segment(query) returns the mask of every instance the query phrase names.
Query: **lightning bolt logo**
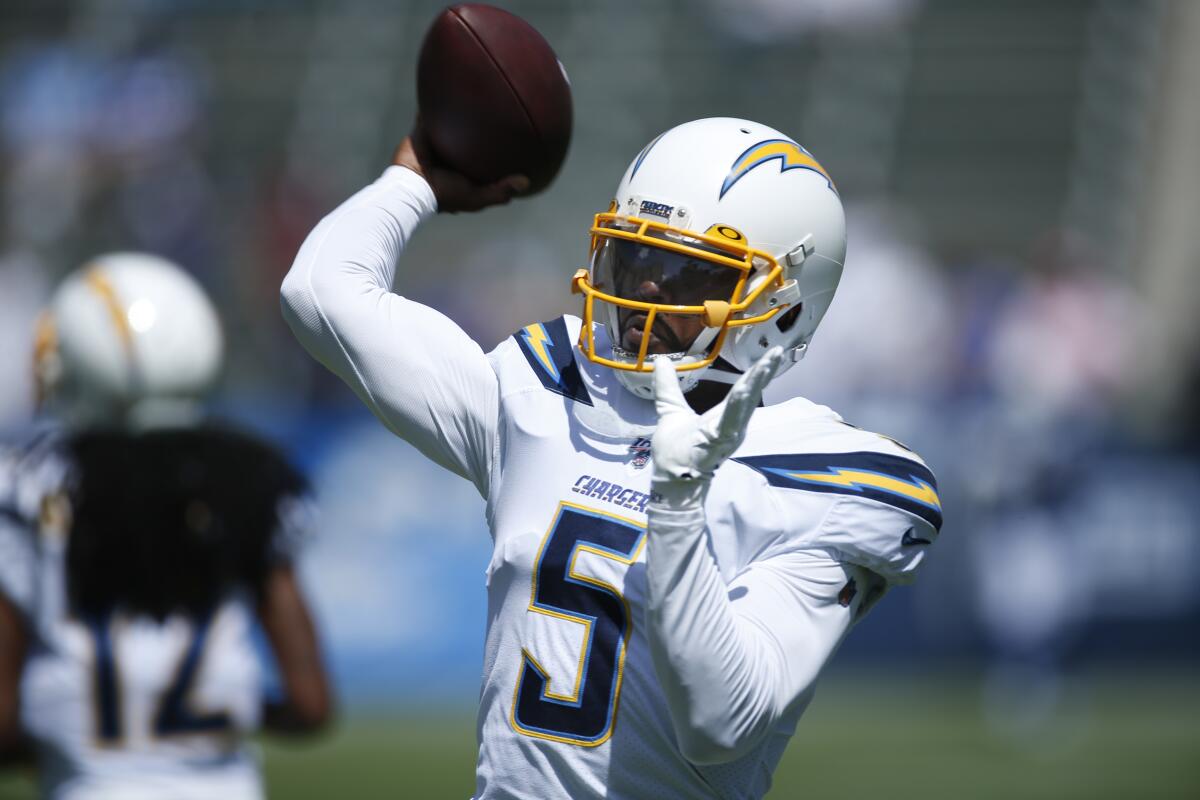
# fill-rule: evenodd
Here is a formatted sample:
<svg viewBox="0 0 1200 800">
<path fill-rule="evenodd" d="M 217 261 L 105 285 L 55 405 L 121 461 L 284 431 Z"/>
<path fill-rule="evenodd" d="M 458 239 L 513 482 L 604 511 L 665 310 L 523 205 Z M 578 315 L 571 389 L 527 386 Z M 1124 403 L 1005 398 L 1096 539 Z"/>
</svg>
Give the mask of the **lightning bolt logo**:
<svg viewBox="0 0 1200 800">
<path fill-rule="evenodd" d="M 940 530 L 943 520 L 941 500 L 938 494 L 936 476 L 922 463 L 905 457 L 877 451 L 832 453 L 783 453 L 739 457 L 734 460 L 762 474 L 770 485 L 797 491 L 843 494 L 893 506 L 923 519 L 935 530 Z"/>
<path fill-rule="evenodd" d="M 630 176 L 630 180 L 634 177 L 650 151 L 665 134 L 661 134 L 653 140 L 640 152 L 635 161 Z"/>
<path fill-rule="evenodd" d="M 720 200 L 738 180 L 755 168 L 770 161 L 778 159 L 781 173 L 794 169 L 806 169 L 817 172 L 827 180 L 831 189 L 836 191 L 831 178 L 823 167 L 806 150 L 796 143 L 785 139 L 771 139 L 757 143 L 745 151 L 736 159 L 722 185 L 719 196 Z"/>
<path fill-rule="evenodd" d="M 543 368 L 552 378 L 556 383 L 560 381 L 559 369 L 550 354 L 553 343 L 543 324 L 536 323 L 526 326 L 523 330 L 521 335 L 529 350 L 535 357 Z"/>
<path fill-rule="evenodd" d="M 776 469 L 768 470 L 796 482 L 843 487 L 858 491 L 868 488 L 906 498 L 929 508 L 941 511 L 941 504 L 937 491 L 928 483 L 912 475 L 910 481 L 902 480 L 886 474 L 864 470 L 832 467 L 825 471 L 799 472 Z"/>
</svg>

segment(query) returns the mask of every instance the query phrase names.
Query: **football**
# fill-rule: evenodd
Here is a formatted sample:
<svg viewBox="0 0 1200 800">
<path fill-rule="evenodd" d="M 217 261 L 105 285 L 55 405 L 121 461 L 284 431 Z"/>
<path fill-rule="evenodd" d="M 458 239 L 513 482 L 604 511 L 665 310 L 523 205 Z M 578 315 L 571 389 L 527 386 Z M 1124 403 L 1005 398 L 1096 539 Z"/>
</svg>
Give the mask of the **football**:
<svg viewBox="0 0 1200 800">
<path fill-rule="evenodd" d="M 436 156 L 477 183 L 487 183 L 512 174 L 525 174 L 531 181 L 527 195 L 543 190 L 553 181 L 565 158 L 572 130 L 572 99 L 567 74 L 549 44 L 530 23 L 502 9 L 482 4 L 458 4 L 443 10 L 434 21 L 421 44 L 417 70 L 417 97 L 420 116 Z"/>
</svg>

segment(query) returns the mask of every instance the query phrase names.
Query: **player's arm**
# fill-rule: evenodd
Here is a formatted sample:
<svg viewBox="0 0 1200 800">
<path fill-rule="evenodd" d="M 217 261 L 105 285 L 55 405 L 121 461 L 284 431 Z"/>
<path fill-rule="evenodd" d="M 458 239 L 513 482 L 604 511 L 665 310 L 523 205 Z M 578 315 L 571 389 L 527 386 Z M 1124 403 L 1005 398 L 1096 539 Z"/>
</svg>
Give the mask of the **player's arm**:
<svg viewBox="0 0 1200 800">
<path fill-rule="evenodd" d="M 688 408 L 672 367 L 662 358 L 656 363 L 655 381 L 659 423 L 653 439 L 652 499 L 648 506 L 646 633 L 658 679 L 664 690 L 678 742 L 687 759 L 702 764 L 732 761 L 759 743 L 778 724 L 800 710 L 810 697 L 819 673 L 848 630 L 861 603 L 868 602 L 872 576 L 864 568 L 843 564 L 823 552 L 789 552 L 754 563 L 729 584 L 724 581 L 712 554 L 703 503 L 714 471 L 741 443 L 747 423 L 765 385 L 777 367 L 780 353 L 772 351 L 737 381 L 726 401 L 699 417 Z M 864 590 L 852 607 L 838 596 L 853 577 Z"/>
<path fill-rule="evenodd" d="M 436 462 L 469 479 L 485 494 L 495 436 L 498 403 L 496 378 L 481 348 L 453 322 L 435 310 L 391 292 L 396 263 L 419 224 L 436 211 L 473 210 L 505 202 L 528 183 L 517 177 L 482 187 L 439 165 L 427 151 L 419 123 L 415 132 L 398 147 L 394 162 L 379 179 L 344 202 L 309 234 L 281 288 L 284 318 L 308 352 L 343 379 L 384 424 Z M 445 265 L 433 264 L 427 267 L 439 271 Z"/>
<path fill-rule="evenodd" d="M 841 563 L 822 552 L 795 552 L 755 563 L 726 585 L 711 554 L 704 523 L 661 503 L 651 514 L 647 554 L 649 593 L 646 626 L 655 668 L 666 695 L 678 741 L 686 758 L 697 764 L 723 763 L 740 757 L 811 699 L 817 678 L 855 620 L 861 604 L 869 600 L 868 589 L 877 579 L 864 569 Z M 853 599 L 842 593 L 849 584 L 862 587 Z"/>
<path fill-rule="evenodd" d="M 262 724 L 267 731 L 283 734 L 305 734 L 317 732 L 329 724 L 333 716 L 333 703 L 327 674 L 313 621 L 291 565 L 281 565 L 273 567 L 266 579 L 258 609 L 258 616 L 275 658 L 283 689 L 282 700 L 266 702 Z"/>
<path fill-rule="evenodd" d="M 22 732 L 19 719 L 20 697 L 20 681 L 29 644 L 29 638 L 26 624 L 18 608 L 0 591 L 0 767 L 32 763 L 32 750 Z"/>
</svg>

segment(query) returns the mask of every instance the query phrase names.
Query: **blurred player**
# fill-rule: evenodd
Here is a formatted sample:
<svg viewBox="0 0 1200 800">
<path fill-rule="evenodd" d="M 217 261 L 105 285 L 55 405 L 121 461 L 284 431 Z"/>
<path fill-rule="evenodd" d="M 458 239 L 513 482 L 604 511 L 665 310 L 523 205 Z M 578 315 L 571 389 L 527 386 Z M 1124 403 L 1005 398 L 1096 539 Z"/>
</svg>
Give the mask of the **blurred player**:
<svg viewBox="0 0 1200 800">
<path fill-rule="evenodd" d="M 434 160 L 420 128 L 396 150 L 395 165 L 320 223 L 306 240 L 283 286 L 284 315 L 307 350 L 344 379 L 384 424 L 438 463 L 471 481 L 485 498 L 495 551 L 488 571 L 489 614 L 480 711 L 476 798 L 761 798 L 824 666 L 850 628 L 891 584 L 910 582 L 941 525 L 935 478 L 917 456 L 892 440 L 852 427 L 830 410 L 799 398 L 762 408 L 759 397 L 766 382 L 801 358 L 837 287 L 845 251 L 844 216 L 832 179 L 812 156 L 780 132 L 743 119 L 706 119 L 678 126 L 651 142 L 628 167 L 608 210 L 593 220 L 590 269 L 577 271 L 571 287 L 584 298 L 583 320 L 568 316 L 525 327 L 487 354 L 440 313 L 391 292 L 396 261 L 420 222 L 436 211 L 470 210 L 504 202 L 525 187 L 521 175 L 480 187 Z M 408 271 L 445 266 L 406 264 Z"/>
<path fill-rule="evenodd" d="M 310 508 L 305 481 L 273 448 L 237 431 L 203 423 L 199 401 L 220 370 L 222 340 L 217 315 L 200 287 L 177 266 L 153 256 L 124 253 L 100 257 L 69 277 L 56 292 L 38 333 L 34 367 L 43 399 L 62 421 L 62 430 L 45 431 L 22 448 L 0 453 L 0 748 L 16 749 L 22 730 L 37 751 L 43 796 L 68 800 L 111 798 L 238 800 L 263 796 L 257 760 L 245 737 L 259 727 L 295 733 L 318 730 L 331 716 L 328 684 L 312 623 L 291 565 L 296 549 L 308 533 Z M 278 664 L 284 700 L 266 704 L 251 630 L 258 619 Z"/>
</svg>

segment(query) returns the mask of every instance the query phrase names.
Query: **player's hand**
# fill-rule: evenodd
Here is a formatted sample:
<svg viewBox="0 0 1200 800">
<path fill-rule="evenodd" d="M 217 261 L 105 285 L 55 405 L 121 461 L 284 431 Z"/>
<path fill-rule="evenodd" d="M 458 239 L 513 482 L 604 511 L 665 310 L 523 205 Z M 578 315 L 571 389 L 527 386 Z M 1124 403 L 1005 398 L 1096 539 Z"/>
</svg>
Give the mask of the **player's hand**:
<svg viewBox="0 0 1200 800">
<path fill-rule="evenodd" d="M 659 424 L 652 438 L 653 482 L 707 482 L 720 464 L 734 452 L 744 439 L 750 417 L 759 403 L 763 389 L 776 372 L 782 360 L 783 350 L 777 346 L 768 351 L 735 383 L 723 401 L 702 415 L 697 415 L 686 402 L 672 361 L 665 357 L 656 358 L 654 366 L 655 401 Z"/>
<path fill-rule="evenodd" d="M 393 154 L 393 164 L 409 168 L 425 178 L 433 190 L 440 212 L 478 211 L 491 206 L 506 204 L 514 197 L 528 190 L 529 179 L 522 175 L 508 176 L 490 184 L 477 184 L 439 160 L 434 154 L 418 118 L 412 133 L 399 144 Z"/>
</svg>

